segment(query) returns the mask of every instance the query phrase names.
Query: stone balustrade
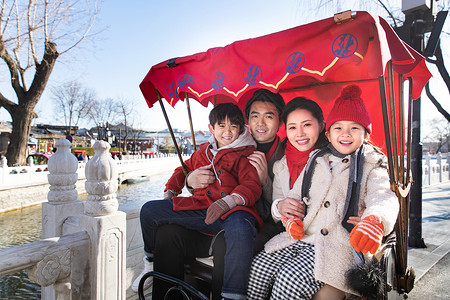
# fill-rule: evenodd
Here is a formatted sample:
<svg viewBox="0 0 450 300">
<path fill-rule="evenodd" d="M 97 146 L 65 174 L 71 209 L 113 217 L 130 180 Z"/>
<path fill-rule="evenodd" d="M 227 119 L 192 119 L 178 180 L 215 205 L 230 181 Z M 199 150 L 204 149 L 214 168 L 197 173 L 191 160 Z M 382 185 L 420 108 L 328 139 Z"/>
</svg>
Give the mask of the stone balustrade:
<svg viewBox="0 0 450 300">
<path fill-rule="evenodd" d="M 0 212 L 21 208 L 42 203 L 47 199 L 47 194 L 50 186 L 48 178 L 49 168 L 47 165 L 33 165 L 31 160 L 27 166 L 15 167 L 7 167 L 6 157 L 1 160 L 0 175 Z M 129 179 L 155 175 L 170 172 L 180 165 L 178 157 L 173 154 L 161 154 L 156 156 L 132 155 L 124 155 L 121 160 L 114 158 L 117 166 L 118 182 L 122 183 Z M 85 169 L 88 161 L 76 162 L 76 172 L 78 180 L 76 186 L 78 193 L 86 193 L 85 187 L 86 173 Z M 71 153 L 74 159 L 76 157 Z M 67 158 L 72 160 L 72 157 Z"/>
<path fill-rule="evenodd" d="M 432 159 L 432 156 L 428 153 L 424 156 L 422 168 L 423 169 L 422 182 L 422 186 L 426 186 L 435 184 L 443 182 L 450 180 L 450 174 L 449 169 L 450 161 L 450 157 L 449 153 L 445 153 L 445 159 L 441 153 L 437 153 L 435 159 Z"/>
<path fill-rule="evenodd" d="M 56 142 L 57 151 L 50 159 L 48 164 L 50 189 L 47 202 L 42 204 L 42 240 L 31 243 L 0 250 L 0 259 L 2 263 L 0 269 L 0 277 L 25 268 L 31 280 L 42 286 L 40 298 L 44 300 L 63 299 L 126 299 L 126 214 L 118 210 L 118 202 L 116 196 L 118 185 L 118 177 L 116 161 L 108 154 L 109 144 L 103 141 L 95 142 L 95 155 L 86 165 L 86 190 L 88 194 L 86 202 L 79 201 L 76 188 L 78 163 L 76 159 L 70 152 L 71 143 L 64 138 Z"/>
<path fill-rule="evenodd" d="M 22 166 L 8 167 L 6 158 L 2 157 L 0 164 L 0 190 L 45 184 L 47 183 L 48 166 L 46 164 L 40 165 L 34 165 L 32 158 L 28 161 L 26 166 Z M 148 167 L 149 164 L 158 164 L 157 161 L 162 162 L 158 165 L 165 165 L 164 161 L 168 160 L 172 160 L 176 161 L 177 157 L 175 154 L 159 154 L 155 155 L 123 155 L 120 161 L 117 157 L 113 158 L 116 162 L 118 167 L 119 180 L 123 181 L 131 176 L 127 173 L 133 172 L 137 172 Z M 88 159 L 78 162 L 78 167 L 77 171 L 79 179 L 85 179 L 85 167 Z"/>
</svg>

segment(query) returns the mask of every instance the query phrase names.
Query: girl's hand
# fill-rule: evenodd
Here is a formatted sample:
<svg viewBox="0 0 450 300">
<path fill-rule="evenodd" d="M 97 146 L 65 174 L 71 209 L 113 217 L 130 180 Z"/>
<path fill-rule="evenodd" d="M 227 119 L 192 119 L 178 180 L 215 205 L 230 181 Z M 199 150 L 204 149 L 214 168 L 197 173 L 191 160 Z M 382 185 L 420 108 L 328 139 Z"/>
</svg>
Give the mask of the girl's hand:
<svg viewBox="0 0 450 300">
<path fill-rule="evenodd" d="M 303 203 L 302 201 L 291 198 L 288 197 L 281 201 L 277 203 L 277 208 L 281 215 L 287 218 L 297 218 L 302 219 L 304 218 L 304 214 Z"/>
<path fill-rule="evenodd" d="M 355 227 L 360 221 L 361 223 L 361 217 L 355 217 L 351 216 L 347 221 L 347 223 L 353 224 Z"/>
</svg>

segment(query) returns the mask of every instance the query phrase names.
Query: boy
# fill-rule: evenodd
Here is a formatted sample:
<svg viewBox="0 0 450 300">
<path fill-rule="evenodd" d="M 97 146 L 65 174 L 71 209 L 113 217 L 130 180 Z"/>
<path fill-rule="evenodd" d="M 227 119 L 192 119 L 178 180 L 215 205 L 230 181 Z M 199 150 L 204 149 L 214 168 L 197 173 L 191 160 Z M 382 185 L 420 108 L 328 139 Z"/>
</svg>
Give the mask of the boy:
<svg viewBox="0 0 450 300">
<path fill-rule="evenodd" d="M 164 224 L 176 224 L 208 234 L 215 234 L 224 229 L 227 248 L 225 259 L 223 294 L 225 298 L 238 299 L 241 295 L 245 296 L 249 270 L 253 253 L 253 241 L 256 234 L 256 220 L 260 228 L 262 224 L 256 205 L 261 193 L 261 186 L 256 169 L 251 165 L 247 157 L 254 152 L 256 144 L 245 125 L 243 114 L 237 106 L 231 103 L 218 104 L 211 112 L 209 128 L 212 135 L 208 143 L 202 144 L 185 163 L 188 173 L 202 166 L 211 164 L 216 180 L 205 188 L 195 189 L 192 196 L 184 197 L 177 196 L 181 191 L 184 185 L 185 177 L 181 167 L 177 168 L 167 183 L 164 194 L 166 200 L 150 201 L 145 204 L 141 211 L 141 225 L 144 241 L 144 250 L 147 257 L 144 261 L 146 265 L 146 270 L 151 270 L 148 261 L 152 261 L 157 227 Z M 246 226 L 246 235 L 235 234 Z M 147 279 L 145 286 L 151 285 Z M 227 236 L 227 232 L 234 233 Z"/>
</svg>

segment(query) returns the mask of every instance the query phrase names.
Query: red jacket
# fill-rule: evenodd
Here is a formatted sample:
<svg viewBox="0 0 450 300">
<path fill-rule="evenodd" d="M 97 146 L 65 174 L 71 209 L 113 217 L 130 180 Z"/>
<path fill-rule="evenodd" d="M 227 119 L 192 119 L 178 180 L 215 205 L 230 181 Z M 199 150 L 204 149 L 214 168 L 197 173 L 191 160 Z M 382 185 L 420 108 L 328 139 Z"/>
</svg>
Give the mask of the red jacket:
<svg viewBox="0 0 450 300">
<path fill-rule="evenodd" d="M 211 152 L 209 143 L 203 143 L 200 148 L 192 154 L 191 158 L 185 161 L 188 173 L 202 166 L 208 165 L 212 162 L 216 180 L 206 188 L 199 189 L 195 189 L 193 195 L 188 197 L 178 196 L 173 198 L 173 207 L 174 211 L 189 210 L 206 209 L 215 201 L 233 193 L 240 194 L 246 201 L 245 205 L 238 205 L 227 213 L 221 217 L 224 219 L 233 212 L 239 210 L 243 210 L 252 214 L 257 220 L 261 228 L 262 221 L 258 213 L 256 202 L 259 198 L 261 194 L 261 186 L 256 169 L 250 164 L 247 157 L 255 151 L 254 146 L 246 146 L 235 148 L 230 148 L 219 150 L 214 158 Z M 178 167 L 166 184 L 165 190 L 173 190 L 180 193 L 185 183 L 185 176 L 182 171 L 182 167 Z"/>
</svg>

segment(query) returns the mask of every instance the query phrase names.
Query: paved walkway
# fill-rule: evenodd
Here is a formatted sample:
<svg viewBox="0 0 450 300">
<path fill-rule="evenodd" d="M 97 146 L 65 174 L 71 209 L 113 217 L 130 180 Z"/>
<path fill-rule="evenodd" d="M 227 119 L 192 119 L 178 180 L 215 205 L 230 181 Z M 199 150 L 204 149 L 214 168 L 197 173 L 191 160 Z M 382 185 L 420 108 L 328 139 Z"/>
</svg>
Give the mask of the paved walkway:
<svg viewBox="0 0 450 300">
<path fill-rule="evenodd" d="M 416 275 L 416 281 L 420 279 L 423 275 L 450 251 L 450 181 L 430 186 L 423 187 L 422 192 L 423 201 L 422 202 L 422 237 L 427 248 L 408 248 L 408 265 L 414 268 Z"/>
</svg>

